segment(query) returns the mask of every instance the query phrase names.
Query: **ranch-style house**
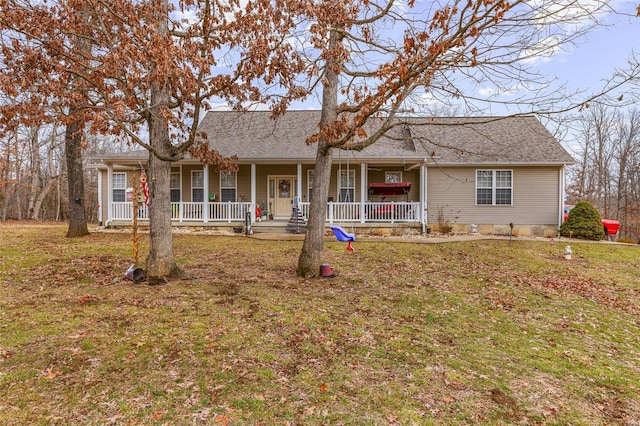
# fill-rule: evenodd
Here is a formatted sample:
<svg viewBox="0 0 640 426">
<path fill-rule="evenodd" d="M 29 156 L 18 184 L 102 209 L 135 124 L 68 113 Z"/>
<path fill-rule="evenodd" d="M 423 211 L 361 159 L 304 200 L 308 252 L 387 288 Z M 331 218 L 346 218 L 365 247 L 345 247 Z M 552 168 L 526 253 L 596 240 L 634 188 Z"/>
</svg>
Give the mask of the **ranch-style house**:
<svg viewBox="0 0 640 426">
<path fill-rule="evenodd" d="M 326 225 L 336 224 L 351 228 L 401 229 L 405 232 L 427 232 L 448 224 L 458 231 L 494 234 L 553 235 L 562 223 L 566 166 L 574 163 L 573 159 L 535 116 L 517 116 L 510 117 L 438 118 L 398 117 L 396 126 L 377 142 L 362 151 L 333 150 L 333 164 L 326 214 Z M 320 111 L 289 111 L 274 121 L 268 111 L 247 112 L 213 111 L 207 113 L 200 125 L 212 147 L 225 156 L 237 155 L 239 169 L 235 172 L 219 171 L 201 164 L 198 159 L 186 158 L 173 164 L 170 178 L 172 219 L 175 226 L 237 228 L 250 219 L 256 232 L 285 228 L 295 211 L 296 220 L 306 220 L 314 187 L 314 166 L 317 145 L 307 145 L 304 141 L 318 129 Z M 99 219 L 104 226 L 130 226 L 133 219 L 132 174 L 145 165 L 148 155 L 147 150 L 92 157 L 93 166 L 98 168 Z M 137 207 L 136 218 L 143 225 L 149 219 L 145 204 Z"/>
</svg>

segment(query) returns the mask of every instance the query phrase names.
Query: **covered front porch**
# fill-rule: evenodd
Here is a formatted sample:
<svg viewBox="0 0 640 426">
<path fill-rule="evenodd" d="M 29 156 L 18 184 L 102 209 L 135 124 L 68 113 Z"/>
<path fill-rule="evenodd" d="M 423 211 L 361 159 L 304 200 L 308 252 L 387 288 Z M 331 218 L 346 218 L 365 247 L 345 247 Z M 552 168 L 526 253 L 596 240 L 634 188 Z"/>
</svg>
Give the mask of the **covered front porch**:
<svg viewBox="0 0 640 426">
<path fill-rule="evenodd" d="M 330 224 L 343 223 L 361 224 L 374 223 L 421 223 L 420 202 L 375 202 L 365 201 L 352 203 L 344 202 L 327 202 L 326 222 Z M 233 225 L 246 220 L 248 212 L 252 223 L 259 222 L 277 221 L 279 219 L 269 218 L 265 212 L 257 216 L 254 212 L 258 211 L 256 204 L 249 202 L 177 202 L 171 204 L 172 221 L 176 223 L 195 223 L 218 225 L 228 224 Z M 130 202 L 112 202 L 110 209 L 110 224 L 125 225 L 132 222 L 134 217 L 134 203 Z M 291 215 L 297 214 L 301 220 L 308 221 L 310 202 L 299 202 L 292 204 Z M 136 218 L 142 225 L 148 218 L 148 207 L 143 204 L 137 206 Z"/>
<path fill-rule="evenodd" d="M 296 164 L 239 164 L 238 171 L 231 174 L 194 163 L 180 163 L 173 165 L 171 173 L 171 215 L 174 226 L 192 226 L 233 227 L 250 220 L 251 224 L 273 221 L 285 221 L 294 216 L 305 223 L 309 218 L 310 199 L 313 195 L 314 164 L 300 162 Z M 409 224 L 424 231 L 426 227 L 426 163 L 413 163 L 410 167 L 396 163 L 376 164 L 364 162 L 352 164 L 338 162 L 333 166 L 325 218 L 327 225 L 340 224 L 360 225 L 375 224 Z M 148 207 L 139 202 L 134 210 L 132 179 L 144 164 L 139 160 L 137 165 L 123 162 L 113 163 L 105 162 L 99 177 L 99 216 L 105 226 L 126 226 L 132 224 L 134 216 L 143 227 L 149 218 Z"/>
</svg>

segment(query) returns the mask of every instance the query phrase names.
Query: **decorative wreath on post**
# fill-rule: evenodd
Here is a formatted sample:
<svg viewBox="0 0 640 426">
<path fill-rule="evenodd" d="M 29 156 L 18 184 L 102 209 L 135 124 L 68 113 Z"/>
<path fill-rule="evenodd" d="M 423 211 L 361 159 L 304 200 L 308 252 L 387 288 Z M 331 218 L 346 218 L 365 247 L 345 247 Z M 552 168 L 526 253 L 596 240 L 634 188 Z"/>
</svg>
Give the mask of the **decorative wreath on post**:
<svg viewBox="0 0 640 426">
<path fill-rule="evenodd" d="M 290 187 L 290 183 L 289 182 L 285 180 L 281 180 L 279 186 L 280 192 L 286 193 L 284 192 L 289 192 Z"/>
</svg>

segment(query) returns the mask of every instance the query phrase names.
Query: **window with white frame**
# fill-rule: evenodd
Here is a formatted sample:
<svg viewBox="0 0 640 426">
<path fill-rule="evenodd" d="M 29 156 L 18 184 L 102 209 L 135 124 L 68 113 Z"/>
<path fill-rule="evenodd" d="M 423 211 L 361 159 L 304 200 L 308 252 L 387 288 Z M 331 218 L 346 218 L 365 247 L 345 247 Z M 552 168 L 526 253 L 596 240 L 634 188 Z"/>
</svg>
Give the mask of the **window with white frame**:
<svg viewBox="0 0 640 426">
<path fill-rule="evenodd" d="M 204 202 L 204 172 L 201 170 L 195 170 L 191 172 L 191 182 L 192 202 Z"/>
<path fill-rule="evenodd" d="M 512 205 L 513 174 L 511 170 L 476 170 L 476 205 Z"/>
<path fill-rule="evenodd" d="M 170 199 L 172 203 L 177 203 L 181 201 L 180 172 L 171 172 L 170 177 Z"/>
<path fill-rule="evenodd" d="M 311 200 L 313 187 L 314 177 L 314 170 L 308 170 L 308 177 L 307 181 L 308 195 L 307 193 L 308 199 L 306 199 L 310 202 Z"/>
<path fill-rule="evenodd" d="M 354 202 L 355 200 L 354 196 L 355 192 L 355 170 L 339 170 L 338 181 L 338 202 Z"/>
<path fill-rule="evenodd" d="M 113 173 L 112 177 L 113 187 L 113 202 L 126 202 L 126 173 Z"/>
<path fill-rule="evenodd" d="M 398 171 L 394 171 L 390 172 L 385 172 L 385 183 L 400 183 L 403 181 L 402 178 L 402 172 Z"/>
<path fill-rule="evenodd" d="M 236 201 L 236 191 L 237 179 L 236 172 L 231 172 L 221 171 L 220 174 L 221 201 L 225 202 L 229 201 L 234 202 Z"/>
</svg>

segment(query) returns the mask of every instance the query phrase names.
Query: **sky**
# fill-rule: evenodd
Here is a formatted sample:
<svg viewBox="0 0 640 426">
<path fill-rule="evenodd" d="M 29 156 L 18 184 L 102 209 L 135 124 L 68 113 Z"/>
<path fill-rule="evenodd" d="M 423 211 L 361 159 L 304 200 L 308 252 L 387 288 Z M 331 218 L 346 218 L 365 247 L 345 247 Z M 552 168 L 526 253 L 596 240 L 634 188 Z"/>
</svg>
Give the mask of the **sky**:
<svg viewBox="0 0 640 426">
<path fill-rule="evenodd" d="M 547 75 L 555 76 L 561 81 L 566 81 L 571 87 L 585 89 L 596 92 L 603 86 L 604 82 L 618 68 L 625 68 L 633 50 L 640 59 L 640 17 L 635 16 L 636 1 L 613 1 L 614 7 L 624 12 L 626 16 L 610 13 L 600 17 L 599 22 L 603 24 L 590 33 L 580 45 L 569 47 L 569 51 L 559 53 L 536 64 L 539 70 Z"/>
<path fill-rule="evenodd" d="M 591 94 L 600 92 L 617 68 L 626 68 L 633 52 L 636 51 L 636 58 L 640 60 L 640 17 L 636 17 L 636 8 L 640 0 L 612 0 L 611 5 L 618 13 L 603 13 L 595 15 L 600 25 L 576 45 L 565 46 L 551 55 L 537 57 L 529 61 L 526 66 L 542 75 L 547 80 L 552 80 L 554 86 L 565 84 L 569 92 L 580 91 L 585 99 Z M 301 102 L 294 102 L 291 109 L 320 109 L 320 98 L 316 96 Z M 486 110 L 488 115 L 504 115 L 524 111 L 491 104 Z M 495 91 L 495 87 L 487 86 L 474 88 L 474 96 L 482 97 Z M 552 2 L 548 0 L 529 0 L 533 3 L 540 2 L 551 5 L 565 3 L 571 0 L 560 0 Z M 428 8 L 432 7 L 432 0 L 422 0 Z M 597 0 L 579 0 L 581 4 L 588 4 Z M 635 89 L 640 93 L 640 85 Z M 222 104 L 220 108 L 227 109 Z M 627 96 L 628 101 L 632 96 Z"/>
<path fill-rule="evenodd" d="M 612 2 L 614 7 L 625 15 L 610 13 L 599 17 L 599 23 L 603 24 L 587 35 L 583 42 L 551 57 L 539 61 L 535 65 L 543 74 L 554 77 L 558 81 L 566 83 L 570 90 L 582 91 L 585 97 L 600 92 L 617 70 L 629 68 L 629 62 L 635 53 L 636 63 L 640 60 L 640 17 L 636 17 L 636 8 L 640 1 L 621 0 Z M 546 122 L 545 124 L 550 131 L 558 131 L 555 135 L 575 158 L 581 147 L 582 134 L 579 128 L 579 122 L 572 120 L 565 120 L 558 123 Z M 612 100 L 623 94 L 623 101 L 612 103 L 623 108 L 640 108 L 640 84 L 636 82 L 635 86 L 626 85 L 612 92 Z M 573 117 L 579 117 L 583 112 L 574 110 L 567 113 Z"/>
</svg>

